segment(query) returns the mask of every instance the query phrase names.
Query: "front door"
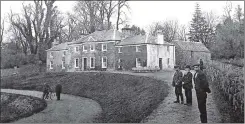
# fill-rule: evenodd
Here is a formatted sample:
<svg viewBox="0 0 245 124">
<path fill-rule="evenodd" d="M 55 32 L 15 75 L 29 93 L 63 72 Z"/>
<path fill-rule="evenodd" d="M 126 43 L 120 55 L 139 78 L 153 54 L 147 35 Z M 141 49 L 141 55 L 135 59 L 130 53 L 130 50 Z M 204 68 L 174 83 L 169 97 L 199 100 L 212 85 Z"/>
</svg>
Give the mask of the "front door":
<svg viewBox="0 0 245 124">
<path fill-rule="evenodd" d="M 159 67 L 161 71 L 162 69 L 162 58 L 159 58 Z"/>
<path fill-rule="evenodd" d="M 87 68 L 87 58 L 83 58 L 83 63 L 84 61 L 83 65 L 85 71 Z"/>
</svg>

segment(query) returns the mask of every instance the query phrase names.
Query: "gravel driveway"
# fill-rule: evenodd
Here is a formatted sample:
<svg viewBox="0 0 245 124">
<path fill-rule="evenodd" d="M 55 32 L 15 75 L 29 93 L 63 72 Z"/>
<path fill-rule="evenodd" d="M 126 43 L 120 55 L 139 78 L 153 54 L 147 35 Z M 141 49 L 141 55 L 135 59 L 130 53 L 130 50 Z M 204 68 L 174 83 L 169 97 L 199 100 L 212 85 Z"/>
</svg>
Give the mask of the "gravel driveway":
<svg viewBox="0 0 245 124">
<path fill-rule="evenodd" d="M 168 95 L 158 107 L 158 108 L 154 110 L 152 114 L 140 122 L 143 123 L 201 123 L 199 115 L 200 115 L 197 104 L 196 93 L 194 89 L 192 91 L 193 106 L 185 106 L 187 105 L 173 103 L 176 99 L 176 97 L 174 93 L 174 89 L 171 84 L 172 83 L 172 79 L 174 72 L 173 70 L 164 70 L 166 71 L 162 71 L 153 73 L 142 73 L 122 72 L 113 72 L 116 73 L 120 73 L 136 75 L 147 76 L 153 77 L 157 79 L 164 80 L 162 81 L 168 82 L 169 87 L 169 93 Z M 208 123 L 221 123 L 221 116 L 217 108 L 213 98 L 212 93 L 207 95 L 207 105 Z M 184 91 L 183 89 L 184 101 L 185 99 Z"/>
<path fill-rule="evenodd" d="M 97 118 L 100 114 L 102 110 L 99 104 L 93 100 L 81 97 L 73 96 L 71 95 L 61 94 L 61 99 L 60 101 L 56 101 L 56 99 L 51 100 L 47 100 L 47 108 L 40 112 L 33 115 L 29 117 L 18 120 L 13 123 L 85 123 L 96 122 L 96 116 Z M 20 90 L 6 89 L 1 89 L 1 92 L 19 94 L 37 97 L 41 98 L 42 94 L 42 92 L 36 91 Z"/>
</svg>

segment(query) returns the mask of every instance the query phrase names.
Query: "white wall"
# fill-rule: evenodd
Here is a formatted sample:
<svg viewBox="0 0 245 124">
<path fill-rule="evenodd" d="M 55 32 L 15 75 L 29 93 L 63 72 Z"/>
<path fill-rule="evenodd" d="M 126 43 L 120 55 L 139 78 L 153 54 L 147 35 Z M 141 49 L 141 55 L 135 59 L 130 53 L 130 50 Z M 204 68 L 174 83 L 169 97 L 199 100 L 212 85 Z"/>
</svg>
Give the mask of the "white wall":
<svg viewBox="0 0 245 124">
<path fill-rule="evenodd" d="M 159 68 L 159 58 L 162 58 L 162 67 L 163 69 L 168 68 L 173 68 L 175 64 L 175 46 L 169 46 L 169 53 L 167 50 L 167 46 L 165 45 L 154 45 L 148 44 L 147 47 L 147 66 L 154 66 L 152 67 L 158 66 Z M 167 64 L 167 60 L 169 57 L 169 65 Z"/>
</svg>

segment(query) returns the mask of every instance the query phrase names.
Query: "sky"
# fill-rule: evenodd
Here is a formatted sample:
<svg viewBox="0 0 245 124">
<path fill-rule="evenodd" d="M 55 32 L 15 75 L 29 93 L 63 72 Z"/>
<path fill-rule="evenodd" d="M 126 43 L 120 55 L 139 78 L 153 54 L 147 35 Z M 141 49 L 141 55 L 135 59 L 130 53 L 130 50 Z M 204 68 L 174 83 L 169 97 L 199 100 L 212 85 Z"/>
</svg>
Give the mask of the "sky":
<svg viewBox="0 0 245 124">
<path fill-rule="evenodd" d="M 128 19 L 128 24 L 130 25 L 134 25 L 138 26 L 142 28 L 146 28 L 146 27 L 154 22 L 168 20 L 178 20 L 179 23 L 185 25 L 189 25 L 190 22 L 195 9 L 195 3 L 198 2 L 200 5 L 201 10 L 204 12 L 208 12 L 212 11 L 215 15 L 220 16 L 222 16 L 224 12 L 224 7 L 228 1 L 133 1 L 129 1 L 130 8 L 130 12 L 131 13 L 127 12 Z M 22 4 L 23 1 L 1 1 L 1 20 L 5 16 L 10 12 L 10 8 L 15 12 L 21 12 Z M 75 1 L 56 1 L 55 3 L 58 7 L 60 11 L 64 13 L 68 12 L 72 12 L 72 9 L 75 3 Z M 240 5 L 244 12 L 244 1 L 231 1 L 233 8 L 237 7 L 237 5 Z M 115 18 L 111 20 L 113 21 L 111 22 L 115 24 L 116 20 Z M 33 1 L 25 1 L 25 3 L 29 3 Z M 8 25 L 6 21 L 6 26 Z"/>
</svg>

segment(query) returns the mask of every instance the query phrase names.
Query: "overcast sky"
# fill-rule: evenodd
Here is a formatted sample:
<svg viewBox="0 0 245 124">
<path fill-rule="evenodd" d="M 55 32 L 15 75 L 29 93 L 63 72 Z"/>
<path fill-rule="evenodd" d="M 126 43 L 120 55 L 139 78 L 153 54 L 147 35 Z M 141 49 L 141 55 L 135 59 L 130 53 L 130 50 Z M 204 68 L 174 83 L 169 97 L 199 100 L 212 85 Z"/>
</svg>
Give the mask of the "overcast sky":
<svg viewBox="0 0 245 124">
<path fill-rule="evenodd" d="M 195 9 L 195 4 L 197 1 L 129 1 L 129 4 L 131 8 L 131 12 L 128 16 L 129 20 L 129 24 L 131 25 L 133 24 L 138 26 L 144 28 L 153 22 L 166 20 L 177 19 L 181 25 L 182 24 L 188 25 L 192 18 L 192 15 Z M 223 11 L 227 1 L 198 1 L 200 5 L 202 11 L 207 11 L 205 12 L 213 11 L 216 15 L 220 16 L 224 13 Z M 1 20 L 5 15 L 6 17 L 6 13 L 10 12 L 10 8 L 15 12 L 20 12 L 22 7 L 22 2 L 20 1 L 1 1 Z M 56 1 L 55 3 L 62 12 L 71 12 L 75 1 Z M 238 5 L 240 5 L 243 9 L 244 7 L 244 1 L 232 1 L 232 5 L 234 9 Z M 33 1 L 28 1 L 24 3 L 29 3 Z M 115 24 L 115 20 L 111 23 Z"/>
</svg>

